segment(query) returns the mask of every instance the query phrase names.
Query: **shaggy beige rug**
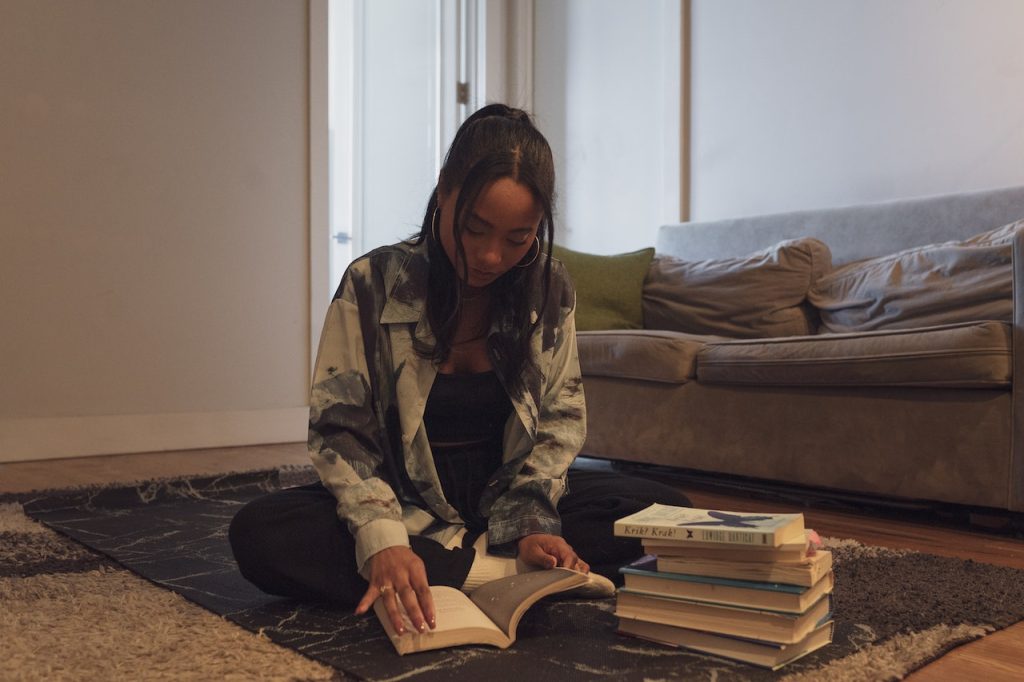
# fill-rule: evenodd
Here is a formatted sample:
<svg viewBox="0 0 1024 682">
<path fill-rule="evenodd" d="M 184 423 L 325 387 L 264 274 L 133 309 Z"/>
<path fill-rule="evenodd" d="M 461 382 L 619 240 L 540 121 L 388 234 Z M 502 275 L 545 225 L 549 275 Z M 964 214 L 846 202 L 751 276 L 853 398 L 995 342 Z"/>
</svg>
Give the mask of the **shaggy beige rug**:
<svg viewBox="0 0 1024 682">
<path fill-rule="evenodd" d="M 0 504 L 0 680 L 74 680 L 324 680 L 341 679 L 334 670 L 246 630 L 126 570 L 118 568 L 78 544 L 25 517 L 19 503 Z"/>
</svg>

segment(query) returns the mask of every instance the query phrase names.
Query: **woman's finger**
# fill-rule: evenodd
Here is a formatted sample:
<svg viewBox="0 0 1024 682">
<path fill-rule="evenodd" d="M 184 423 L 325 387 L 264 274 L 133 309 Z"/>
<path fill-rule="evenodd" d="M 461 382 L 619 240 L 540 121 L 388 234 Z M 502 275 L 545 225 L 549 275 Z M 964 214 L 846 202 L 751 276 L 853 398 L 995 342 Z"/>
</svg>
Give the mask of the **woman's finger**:
<svg viewBox="0 0 1024 682">
<path fill-rule="evenodd" d="M 530 546 L 528 552 L 529 556 L 526 558 L 526 562 L 532 565 L 539 566 L 547 569 L 556 567 L 558 563 L 558 557 L 553 555 L 542 546 L 538 544 Z"/>
<path fill-rule="evenodd" d="M 421 583 L 413 587 L 418 600 L 421 611 L 430 629 L 436 628 L 436 613 L 432 597 L 432 593 L 424 575 Z"/>
<path fill-rule="evenodd" d="M 387 585 L 380 588 L 380 597 L 383 601 L 387 613 L 392 624 L 393 628 L 398 635 L 404 635 L 406 631 L 400 607 L 399 608 L 398 597 L 394 587 Z"/>
<path fill-rule="evenodd" d="M 400 601 L 414 628 L 420 632 L 425 632 L 427 628 L 426 620 L 421 610 L 418 595 L 414 589 L 409 585 L 404 585 L 397 593 Z"/>
<path fill-rule="evenodd" d="M 589 573 L 589 566 L 574 550 L 564 539 L 559 538 L 559 542 L 552 547 L 552 551 L 556 553 L 559 561 L 558 565 L 567 568 L 585 573 Z"/>
<path fill-rule="evenodd" d="M 550 550 L 557 558 L 558 562 L 558 566 L 569 568 L 573 568 L 578 559 L 578 557 L 570 545 L 560 538 L 558 542 L 553 544 Z"/>
<path fill-rule="evenodd" d="M 380 594 L 380 593 L 376 586 L 371 583 L 356 608 L 354 613 L 357 615 L 361 615 L 367 611 Z"/>
</svg>

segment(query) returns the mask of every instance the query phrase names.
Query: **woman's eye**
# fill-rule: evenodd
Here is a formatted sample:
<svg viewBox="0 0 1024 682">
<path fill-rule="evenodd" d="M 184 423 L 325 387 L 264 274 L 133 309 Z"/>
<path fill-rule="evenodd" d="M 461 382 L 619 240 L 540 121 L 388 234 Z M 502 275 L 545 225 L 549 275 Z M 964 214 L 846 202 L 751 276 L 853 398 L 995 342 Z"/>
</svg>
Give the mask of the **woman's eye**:
<svg viewBox="0 0 1024 682">
<path fill-rule="evenodd" d="M 510 244 L 514 246 L 522 246 L 526 245 L 528 241 L 527 239 L 517 241 L 515 240 L 509 240 Z"/>
</svg>

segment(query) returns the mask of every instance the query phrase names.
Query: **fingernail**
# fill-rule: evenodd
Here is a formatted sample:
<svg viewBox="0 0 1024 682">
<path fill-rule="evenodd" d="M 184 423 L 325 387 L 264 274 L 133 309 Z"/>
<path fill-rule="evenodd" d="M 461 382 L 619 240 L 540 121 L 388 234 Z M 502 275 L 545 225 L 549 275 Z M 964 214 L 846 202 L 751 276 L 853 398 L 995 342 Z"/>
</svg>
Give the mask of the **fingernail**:
<svg viewBox="0 0 1024 682">
<path fill-rule="evenodd" d="M 430 625 L 432 629 L 435 628 L 436 628 L 436 618 L 432 617 L 430 620 Z"/>
<path fill-rule="evenodd" d="M 422 633 L 426 631 L 427 627 L 426 623 L 421 623 L 419 626 L 419 631 Z"/>
<path fill-rule="evenodd" d="M 405 634 L 405 630 L 404 627 L 399 626 L 396 631 L 399 635 L 403 635 Z"/>
</svg>

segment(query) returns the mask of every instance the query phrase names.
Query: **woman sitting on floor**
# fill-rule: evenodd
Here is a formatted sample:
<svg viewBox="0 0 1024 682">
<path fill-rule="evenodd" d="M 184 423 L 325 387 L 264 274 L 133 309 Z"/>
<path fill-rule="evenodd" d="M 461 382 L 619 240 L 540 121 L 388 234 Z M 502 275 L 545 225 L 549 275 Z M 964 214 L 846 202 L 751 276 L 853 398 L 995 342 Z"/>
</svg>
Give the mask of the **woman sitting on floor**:
<svg viewBox="0 0 1024 682">
<path fill-rule="evenodd" d="M 327 313 L 313 378 L 309 440 L 310 455 L 322 482 L 272 493 L 245 506 L 231 523 L 230 542 L 243 576 L 267 592 L 290 597 L 355 604 L 361 614 L 380 596 L 397 631 L 402 632 L 399 601 L 418 630 L 434 626 L 436 619 L 428 585 L 451 585 L 468 591 L 485 582 L 521 571 L 561 567 L 617 578 L 617 568 L 642 554 L 639 540 L 612 537 L 613 521 L 656 502 L 688 506 L 687 498 L 668 486 L 612 473 L 569 469 L 584 442 L 586 418 L 574 327 L 575 292 L 561 263 L 552 259 L 554 168 L 550 146 L 524 111 L 491 104 L 469 117 L 457 132 L 428 203 L 421 232 L 407 242 L 377 249 L 351 263 Z M 614 589 L 607 579 L 591 577 L 590 594 L 609 597 Z"/>
</svg>

